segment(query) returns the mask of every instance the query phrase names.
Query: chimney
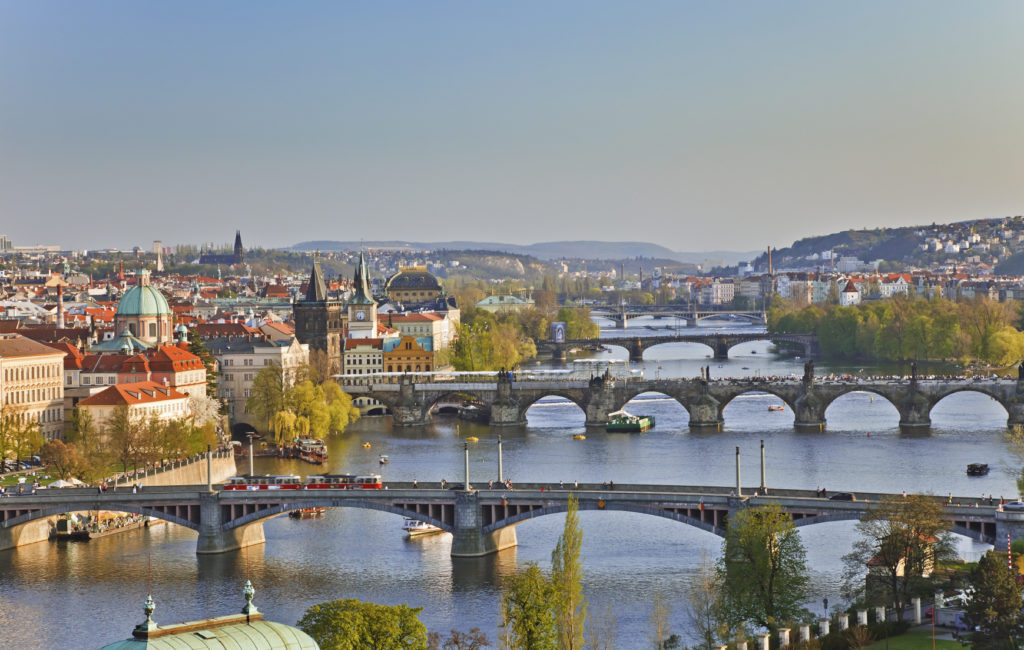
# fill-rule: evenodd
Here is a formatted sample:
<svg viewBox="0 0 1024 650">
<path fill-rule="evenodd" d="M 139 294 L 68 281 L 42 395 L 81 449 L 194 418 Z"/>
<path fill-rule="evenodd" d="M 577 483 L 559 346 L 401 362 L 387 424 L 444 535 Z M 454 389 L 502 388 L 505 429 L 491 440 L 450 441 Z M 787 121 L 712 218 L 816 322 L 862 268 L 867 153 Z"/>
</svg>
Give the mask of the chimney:
<svg viewBox="0 0 1024 650">
<path fill-rule="evenodd" d="M 64 329 L 65 325 L 63 297 L 63 285 L 59 284 L 57 288 L 57 318 L 56 327 L 59 329 Z"/>
<path fill-rule="evenodd" d="M 768 250 L 768 271 L 770 275 L 774 274 L 772 258 L 772 249 L 769 245 Z"/>
</svg>

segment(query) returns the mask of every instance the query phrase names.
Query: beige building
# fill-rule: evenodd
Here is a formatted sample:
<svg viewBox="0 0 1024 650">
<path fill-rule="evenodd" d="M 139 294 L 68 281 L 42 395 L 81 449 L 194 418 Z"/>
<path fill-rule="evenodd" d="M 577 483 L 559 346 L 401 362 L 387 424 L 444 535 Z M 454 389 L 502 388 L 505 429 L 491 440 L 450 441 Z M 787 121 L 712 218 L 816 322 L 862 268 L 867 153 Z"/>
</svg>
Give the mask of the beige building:
<svg viewBox="0 0 1024 650">
<path fill-rule="evenodd" d="M 64 409 L 63 383 L 64 379 L 64 354 L 60 351 L 17 334 L 2 334 L 0 338 L 0 413 L 17 417 L 22 421 L 34 421 L 38 423 L 40 432 L 47 441 L 61 438 L 63 433 Z"/>
<path fill-rule="evenodd" d="M 219 387 L 219 396 L 227 400 L 232 423 L 244 422 L 257 424 L 246 410 L 246 402 L 252 394 L 252 387 L 256 374 L 265 367 L 276 365 L 283 368 L 286 381 L 293 381 L 298 368 L 309 362 L 309 346 L 293 339 L 287 344 L 281 345 L 254 338 L 232 337 L 206 339 L 205 344 L 219 364 L 221 372 Z"/>
<path fill-rule="evenodd" d="M 401 336 L 417 338 L 429 337 L 433 340 L 433 350 L 447 349 L 454 342 L 457 330 L 455 321 L 450 318 L 448 313 L 425 312 L 422 313 L 396 314 L 388 317 L 388 324 L 399 331 Z"/>
<path fill-rule="evenodd" d="M 127 384 L 116 384 L 80 401 L 77 408 L 89 413 L 98 430 L 103 432 L 114 411 L 119 407 L 128 407 L 129 417 L 135 420 L 148 420 L 170 421 L 190 418 L 189 396 L 159 382 L 153 381 L 144 381 Z"/>
</svg>

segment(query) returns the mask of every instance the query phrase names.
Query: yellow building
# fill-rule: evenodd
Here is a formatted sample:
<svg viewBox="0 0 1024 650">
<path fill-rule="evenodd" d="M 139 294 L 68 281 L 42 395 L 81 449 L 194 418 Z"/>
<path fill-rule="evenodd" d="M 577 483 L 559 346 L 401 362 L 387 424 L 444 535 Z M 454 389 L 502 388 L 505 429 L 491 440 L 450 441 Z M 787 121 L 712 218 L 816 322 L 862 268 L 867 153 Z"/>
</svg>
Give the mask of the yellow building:
<svg viewBox="0 0 1024 650">
<path fill-rule="evenodd" d="M 38 423 L 40 432 L 47 441 L 62 438 L 64 414 L 63 394 L 64 372 L 63 366 L 65 353 L 17 334 L 2 334 L 0 338 L 0 413 L 3 417 L 14 416 L 23 422 L 34 421 Z"/>
</svg>

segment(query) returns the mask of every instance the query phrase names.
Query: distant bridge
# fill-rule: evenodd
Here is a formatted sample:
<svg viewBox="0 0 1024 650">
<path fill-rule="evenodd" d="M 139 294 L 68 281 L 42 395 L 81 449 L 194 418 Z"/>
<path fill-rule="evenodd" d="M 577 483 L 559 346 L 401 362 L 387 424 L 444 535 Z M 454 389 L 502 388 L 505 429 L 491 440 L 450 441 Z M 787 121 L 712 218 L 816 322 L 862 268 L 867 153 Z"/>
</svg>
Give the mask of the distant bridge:
<svg viewBox="0 0 1024 650">
<path fill-rule="evenodd" d="M 621 346 L 628 349 L 631 361 L 642 361 L 644 350 L 654 346 L 669 343 L 698 343 L 708 346 L 711 350 L 715 359 L 722 360 L 727 359 L 729 350 L 736 345 L 756 341 L 770 341 L 777 344 L 786 344 L 801 349 L 805 357 L 815 356 L 818 351 L 818 342 L 816 334 L 791 334 L 781 333 L 751 332 L 746 333 L 692 334 L 678 334 L 635 337 L 622 336 L 587 339 L 571 339 L 563 341 L 536 341 L 537 348 L 550 351 L 554 359 L 564 361 L 568 351 L 574 348 L 585 348 L 594 349 L 609 345 Z"/>
<path fill-rule="evenodd" d="M 442 381 L 435 375 L 408 374 L 400 377 L 398 383 L 370 383 L 359 386 L 358 381 L 373 381 L 373 375 L 344 384 L 344 389 L 355 397 L 367 397 L 377 400 L 391 413 L 397 426 L 417 426 L 427 424 L 435 405 L 455 399 L 470 399 L 481 408 L 491 426 L 525 425 L 527 410 L 540 399 L 551 396 L 562 397 L 574 403 L 584 412 L 587 426 L 602 426 L 631 400 L 645 393 L 660 393 L 676 400 L 688 411 L 690 428 L 717 429 L 722 426 L 724 408 L 739 395 L 754 392 L 774 395 L 787 405 L 794 416 L 794 427 L 804 430 L 825 430 L 825 413 L 829 405 L 841 396 L 855 392 L 869 392 L 890 402 L 899 413 L 899 426 L 906 430 L 923 430 L 931 426 L 930 411 L 943 398 L 958 392 L 977 392 L 988 396 L 1002 405 L 1008 413 L 1007 427 L 1024 426 L 1024 381 L 1007 379 L 874 379 L 818 380 L 814 378 L 742 378 L 717 380 L 689 379 L 622 379 L 605 375 L 588 379 L 514 381 L 508 376 L 469 380 Z"/>
<path fill-rule="evenodd" d="M 478 490 L 429 489 L 395 482 L 383 490 L 320 490 L 210 491 L 204 486 L 146 487 L 137 495 L 126 490 L 97 494 L 93 488 L 39 490 L 36 494 L 0 499 L 0 537 L 40 518 L 75 511 L 108 510 L 148 515 L 198 531 L 197 553 L 222 553 L 265 542 L 262 521 L 293 510 L 310 507 L 350 507 L 376 510 L 425 521 L 453 534 L 452 556 L 481 556 L 518 544 L 514 526 L 530 519 L 566 512 L 570 492 L 577 496 L 580 510 L 632 512 L 671 519 L 723 537 L 730 514 L 738 509 L 770 502 L 778 503 L 798 526 L 860 518 L 875 502 L 894 495 L 857 493 L 857 501 L 832 501 L 809 490 L 771 490 L 769 496 L 752 496 L 758 487 L 743 488 L 739 497 L 734 488 L 715 486 L 625 485 L 606 486 L 591 484 L 562 488 L 553 483 L 516 484 L 514 489 L 487 489 L 485 481 Z M 939 499 L 954 532 L 991 544 L 997 539 L 1024 537 L 1024 512 L 1004 511 L 999 505 L 968 497 L 955 497 L 950 501 Z"/>
<path fill-rule="evenodd" d="M 702 320 L 724 316 L 730 316 L 743 319 L 757 325 L 767 325 L 767 316 L 765 310 L 740 310 L 707 308 L 699 309 L 693 306 L 677 305 L 657 305 L 641 306 L 621 305 L 616 308 L 610 308 L 606 310 L 594 310 L 592 315 L 613 320 L 619 328 L 626 329 L 629 319 L 645 316 L 653 316 L 657 318 L 673 317 L 685 320 L 688 327 L 697 327 Z"/>
</svg>

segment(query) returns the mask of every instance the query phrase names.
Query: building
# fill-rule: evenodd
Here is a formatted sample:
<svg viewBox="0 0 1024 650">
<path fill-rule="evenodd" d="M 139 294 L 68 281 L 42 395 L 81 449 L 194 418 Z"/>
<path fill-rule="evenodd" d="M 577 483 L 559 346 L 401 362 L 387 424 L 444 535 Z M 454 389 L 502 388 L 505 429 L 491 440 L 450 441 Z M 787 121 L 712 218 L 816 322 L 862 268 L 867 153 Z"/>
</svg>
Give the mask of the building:
<svg viewBox="0 0 1024 650">
<path fill-rule="evenodd" d="M 839 297 L 840 306 L 849 306 L 859 304 L 860 300 L 860 293 L 852 280 L 848 280 Z"/>
<path fill-rule="evenodd" d="M 46 441 L 62 438 L 64 423 L 64 353 L 60 351 L 17 334 L 1 334 L 0 339 L 0 414 L 4 417 L 14 417 L 23 422 L 37 422 L 42 435 Z"/>
<path fill-rule="evenodd" d="M 236 231 L 236 234 L 232 253 L 222 254 L 208 252 L 201 255 L 199 260 L 199 264 L 222 265 L 232 266 L 244 263 L 244 250 L 241 239 L 240 231 Z"/>
<path fill-rule="evenodd" d="M 107 423 L 119 407 L 127 407 L 130 419 L 142 421 L 155 419 L 161 421 L 183 420 L 190 417 L 189 396 L 161 383 L 153 381 L 144 381 L 135 383 L 117 384 L 106 388 L 89 397 L 79 401 L 77 408 L 84 412 L 89 413 L 98 430 L 103 431 Z"/>
<path fill-rule="evenodd" d="M 430 372 L 434 370 L 434 360 L 433 339 L 429 337 L 420 337 L 404 336 L 399 339 L 390 339 L 383 342 L 382 364 L 385 372 Z"/>
<path fill-rule="evenodd" d="M 172 312 L 166 299 L 161 292 L 150 284 L 150 272 L 144 269 L 139 276 L 139 283 L 127 291 L 120 300 L 114 317 L 115 331 L 120 332 L 126 329 L 134 336 L 148 344 L 170 343 L 173 339 L 172 320 Z"/>
<path fill-rule="evenodd" d="M 143 610 L 147 619 L 134 627 L 131 639 L 115 642 L 104 646 L 99 650 L 111 650 L 164 649 L 185 648 L 199 650 L 207 649 L 242 648 L 253 650 L 318 650 L 319 646 L 314 639 L 298 628 L 266 620 L 263 615 L 252 602 L 255 590 L 247 579 L 243 592 L 246 603 L 240 613 L 167 625 L 158 625 L 153 619 L 155 604 L 151 595 L 147 597 Z"/>
<path fill-rule="evenodd" d="M 517 312 L 533 308 L 534 304 L 532 299 L 523 299 L 509 295 L 493 295 L 478 301 L 475 305 L 476 308 L 494 313 L 506 311 Z"/>
<path fill-rule="evenodd" d="M 367 375 L 380 373 L 384 370 L 383 359 L 383 338 L 362 338 L 360 339 L 347 339 L 344 356 L 344 375 Z"/>
<path fill-rule="evenodd" d="M 401 336 L 409 336 L 417 338 L 428 337 L 433 340 L 433 349 L 437 350 L 446 349 L 451 346 L 455 339 L 457 332 L 457 321 L 453 322 L 449 313 L 424 312 L 420 313 L 394 314 L 388 316 L 388 325 L 398 331 Z"/>
<path fill-rule="evenodd" d="M 327 355 L 329 372 L 333 375 L 342 371 L 342 341 L 344 328 L 342 303 L 337 300 L 329 300 L 327 287 L 322 270 L 318 261 L 314 261 L 305 293 L 292 307 L 295 320 L 295 337 L 303 344 L 308 345 L 309 349 L 322 352 Z"/>
<path fill-rule="evenodd" d="M 262 368 L 273 365 L 283 368 L 286 382 L 292 383 L 298 368 L 309 362 L 309 346 L 294 339 L 287 345 L 277 345 L 256 337 L 235 338 L 228 337 L 208 339 L 205 343 L 210 352 L 218 361 L 221 372 L 218 395 L 227 401 L 232 423 L 265 424 L 256 422 L 246 408 L 246 402 L 252 394 L 252 386 L 256 375 Z"/>
<path fill-rule="evenodd" d="M 379 335 L 378 324 L 377 303 L 373 300 L 369 285 L 369 276 L 363 252 L 361 250 L 354 280 L 354 294 L 348 303 L 348 327 L 347 338 L 351 339 L 366 338 L 374 338 Z"/>
<path fill-rule="evenodd" d="M 406 306 L 435 300 L 442 292 L 442 288 L 436 277 L 429 273 L 425 266 L 408 266 L 399 267 L 399 271 L 387 279 L 385 286 L 385 291 L 391 300 Z"/>
</svg>

